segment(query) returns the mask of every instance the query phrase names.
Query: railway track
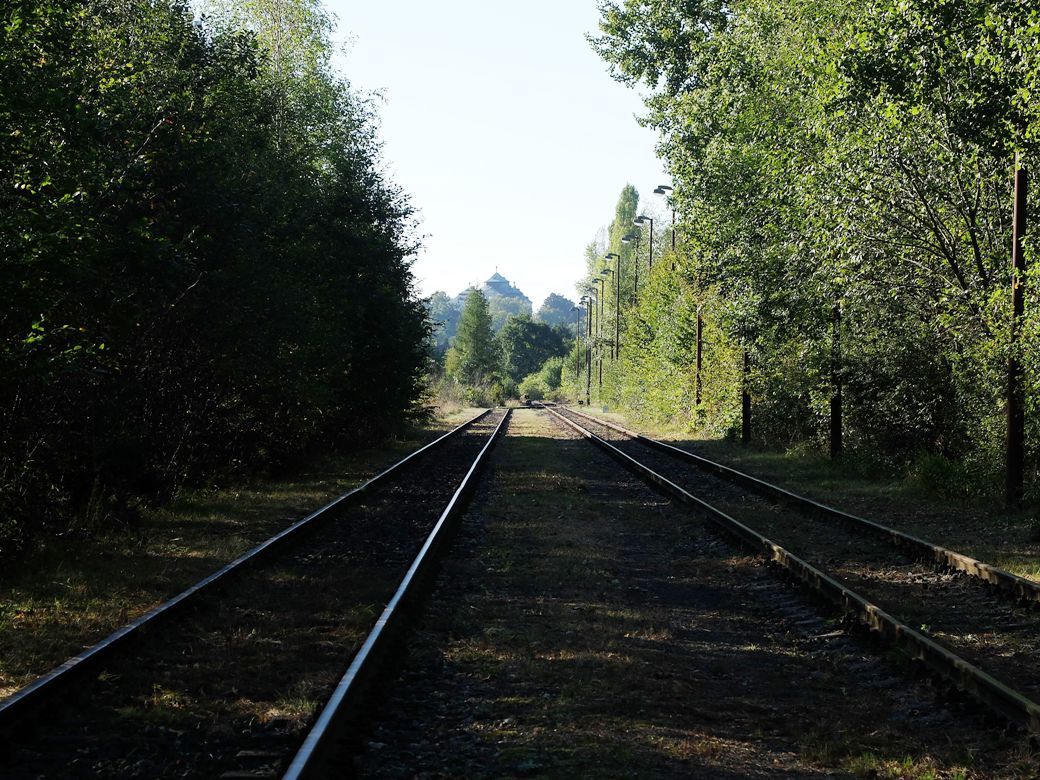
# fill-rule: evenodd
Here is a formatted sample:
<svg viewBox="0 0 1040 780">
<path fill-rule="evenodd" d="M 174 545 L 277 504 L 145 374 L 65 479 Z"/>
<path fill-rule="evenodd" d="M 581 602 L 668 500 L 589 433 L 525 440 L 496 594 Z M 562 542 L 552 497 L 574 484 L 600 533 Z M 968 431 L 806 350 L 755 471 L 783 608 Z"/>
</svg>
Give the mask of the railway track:
<svg viewBox="0 0 1040 780">
<path fill-rule="evenodd" d="M 291 765 L 288 777 L 320 775 L 353 725 L 352 715 L 364 702 L 366 688 L 389 654 L 387 648 L 422 589 L 509 413 L 488 410 L 415 452 L 360 487 L 340 497 L 0 703 L 0 730 L 5 735 L 0 777 L 275 777 Z"/>
<path fill-rule="evenodd" d="M 821 505 L 702 458 L 569 409 L 546 408 L 557 420 L 581 433 L 626 466 L 677 499 L 691 505 L 732 536 L 770 558 L 811 589 L 861 621 L 1006 718 L 1035 732 L 1040 730 L 1040 670 L 1035 657 L 1035 638 L 1040 635 L 1040 610 L 1035 609 L 1037 585 L 963 555 Z"/>
</svg>

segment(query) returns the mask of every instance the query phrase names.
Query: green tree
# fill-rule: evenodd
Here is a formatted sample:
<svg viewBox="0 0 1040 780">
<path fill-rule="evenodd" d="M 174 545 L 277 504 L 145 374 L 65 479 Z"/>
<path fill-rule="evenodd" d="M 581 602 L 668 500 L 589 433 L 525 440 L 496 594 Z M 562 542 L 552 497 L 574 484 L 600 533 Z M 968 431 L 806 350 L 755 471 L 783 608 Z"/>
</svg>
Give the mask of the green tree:
<svg viewBox="0 0 1040 780">
<path fill-rule="evenodd" d="M 500 296 L 496 295 L 488 299 L 489 312 L 492 318 L 492 329 L 494 333 L 498 334 L 510 318 L 520 316 L 531 317 L 532 307 L 530 302 L 524 298 Z"/>
<path fill-rule="evenodd" d="M 475 386 L 492 379 L 499 370 L 500 364 L 500 354 L 498 344 L 492 331 L 487 299 L 480 290 L 470 289 L 460 315 L 456 337 L 446 359 L 446 372 L 462 384 Z"/>
<path fill-rule="evenodd" d="M 1010 148 L 1031 149 L 1037 107 L 1027 98 L 1036 81 L 1035 33 L 1040 17 L 1029 5 L 1002 0 L 860 4 L 849 0 L 742 0 L 738 2 L 626 0 L 601 3 L 600 34 L 591 41 L 617 78 L 645 90 L 648 123 L 660 131 L 660 150 L 672 175 L 682 235 L 676 269 L 658 267 L 632 309 L 622 295 L 622 360 L 606 374 L 605 389 L 621 395 L 639 413 L 701 425 L 730 424 L 741 353 L 750 351 L 757 436 L 767 441 L 819 440 L 825 435 L 832 349 L 830 314 L 837 302 L 843 309 L 841 374 L 845 385 L 848 441 L 889 457 L 906 458 L 921 450 L 974 460 L 985 472 L 999 446 L 1002 336 L 1006 329 Z M 693 324 L 700 309 L 710 332 L 711 380 L 729 377 L 695 413 L 689 402 Z M 627 257 L 613 231 L 628 222 L 619 205 L 608 249 Z M 1035 340 L 1040 328 L 1026 325 Z"/>
<path fill-rule="evenodd" d="M 318 35 L 311 69 L 275 66 L 261 26 L 198 22 L 189 3 L 142 0 L 14 0 L 0 7 L 0 229 L 0 497 L 0 554 L 76 523 L 109 524 L 131 520 L 140 501 L 166 498 L 177 485 L 269 468 L 319 447 L 346 446 L 387 431 L 401 414 L 418 414 L 429 327 L 425 309 L 414 293 L 409 261 L 417 247 L 412 211 L 403 193 L 383 177 L 373 113 L 328 67 L 331 51 Z M 290 95 L 293 109 L 282 111 L 282 96 Z"/>
<path fill-rule="evenodd" d="M 435 354 L 439 356 L 444 355 L 456 333 L 461 312 L 455 301 L 442 291 L 437 291 L 428 300 L 427 307 L 433 328 L 431 336 Z"/>
<path fill-rule="evenodd" d="M 532 400 L 539 400 L 547 398 L 557 398 L 562 395 L 561 390 L 566 361 L 564 357 L 554 357 L 549 359 L 534 373 L 528 375 L 521 380 L 518 386 L 518 391 Z"/>
<path fill-rule="evenodd" d="M 520 315 L 509 319 L 497 337 L 501 350 L 504 372 L 517 383 L 526 376 L 536 371 L 548 358 L 566 355 L 570 346 L 564 331 L 555 329 L 545 323 L 532 321 L 528 315 Z"/>
<path fill-rule="evenodd" d="M 544 301 L 535 315 L 534 320 L 553 326 L 563 326 L 573 334 L 575 318 L 575 314 L 572 310 L 575 305 L 574 301 L 552 292 Z"/>
</svg>

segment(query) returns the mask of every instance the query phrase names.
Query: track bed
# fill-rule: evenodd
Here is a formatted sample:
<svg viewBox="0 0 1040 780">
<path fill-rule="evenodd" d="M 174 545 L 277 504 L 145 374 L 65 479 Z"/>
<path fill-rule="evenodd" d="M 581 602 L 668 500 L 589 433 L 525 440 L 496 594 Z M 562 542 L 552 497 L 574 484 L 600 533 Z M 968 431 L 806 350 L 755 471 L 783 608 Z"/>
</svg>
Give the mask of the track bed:
<svg viewBox="0 0 1040 780">
<path fill-rule="evenodd" d="M 27 739 L 12 747 L 0 769 L 4 777 L 165 777 L 276 776 L 298 746 L 307 724 L 311 721 L 456 488 L 503 415 L 498 411 L 469 427 L 365 494 L 362 503 L 344 508 L 323 527 L 270 560 L 237 574 L 216 592 L 138 640 L 77 691 L 75 700 L 50 710 Z"/>
</svg>

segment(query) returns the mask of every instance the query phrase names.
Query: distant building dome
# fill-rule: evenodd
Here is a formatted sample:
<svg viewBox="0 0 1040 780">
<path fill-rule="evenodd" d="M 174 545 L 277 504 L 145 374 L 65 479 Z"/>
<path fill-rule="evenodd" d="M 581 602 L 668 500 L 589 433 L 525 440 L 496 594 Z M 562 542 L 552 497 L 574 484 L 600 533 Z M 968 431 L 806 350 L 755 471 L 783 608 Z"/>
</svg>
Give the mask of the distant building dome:
<svg viewBox="0 0 1040 780">
<path fill-rule="evenodd" d="M 513 286 L 511 282 L 496 271 L 493 275 L 486 280 L 481 291 L 487 296 L 498 296 L 506 298 L 515 298 L 530 302 L 520 290 Z"/>
</svg>

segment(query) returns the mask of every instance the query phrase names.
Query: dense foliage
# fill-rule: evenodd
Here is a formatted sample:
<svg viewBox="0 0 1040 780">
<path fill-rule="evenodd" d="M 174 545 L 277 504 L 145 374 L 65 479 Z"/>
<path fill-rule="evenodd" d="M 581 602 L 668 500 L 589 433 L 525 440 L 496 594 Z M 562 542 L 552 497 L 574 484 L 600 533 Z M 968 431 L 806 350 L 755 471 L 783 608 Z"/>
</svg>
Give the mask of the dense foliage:
<svg viewBox="0 0 1040 780">
<path fill-rule="evenodd" d="M 518 289 L 497 272 L 479 289 L 485 298 L 491 318 L 492 332 L 498 335 L 511 317 L 531 317 L 532 307 L 530 300 Z M 444 357 L 456 334 L 462 309 L 472 288 L 468 288 L 454 298 L 441 291 L 436 292 L 428 299 L 427 306 L 433 329 L 431 346 L 434 355 L 438 360 Z M 572 303 L 564 297 L 554 293 L 549 295 L 539 310 L 538 320 L 554 326 L 568 320 L 573 321 L 571 314 Z"/>
<path fill-rule="evenodd" d="M 562 295 L 550 294 L 540 307 L 538 319 L 532 319 L 530 301 L 521 291 L 496 271 L 480 289 L 469 288 L 454 298 L 437 291 L 428 300 L 427 305 L 433 328 L 430 345 L 434 360 L 430 382 L 433 394 L 443 406 L 451 406 L 460 403 L 475 405 L 499 404 L 525 393 L 520 387 L 523 380 L 540 372 L 548 362 L 574 350 L 574 304 Z M 542 385 L 552 393 L 559 391 L 559 378 Z M 535 391 L 533 397 L 547 397 L 545 392 Z"/>
<path fill-rule="evenodd" d="M 533 321 L 529 316 L 521 315 L 510 318 L 497 336 L 501 355 L 503 372 L 514 382 L 518 382 L 528 375 L 535 372 L 549 359 L 567 354 L 569 347 L 568 333 L 565 327 L 552 327 L 546 323 Z"/>
<path fill-rule="evenodd" d="M 441 402 L 448 403 L 462 402 L 474 405 L 500 404 L 524 394 L 533 399 L 557 394 L 561 386 L 561 368 L 563 356 L 573 353 L 573 330 L 564 325 L 553 326 L 532 319 L 528 312 L 510 316 L 496 332 L 492 307 L 497 300 L 527 300 L 519 296 L 487 295 L 473 287 L 460 296 L 464 302 L 444 358 L 443 375 L 435 369 L 432 385 Z M 431 317 L 436 316 L 434 307 L 451 300 L 439 293 L 431 299 Z"/>
<path fill-rule="evenodd" d="M 601 33 L 591 41 L 617 78 L 646 89 L 647 123 L 656 128 L 675 189 L 677 256 L 657 229 L 654 272 L 649 274 L 646 231 L 631 224 L 639 202 L 625 189 L 606 245 L 598 247 L 590 276 L 611 265 L 602 255 L 620 253 L 624 286 L 634 283 L 633 245 L 619 240 L 628 230 L 642 230 L 640 289 L 637 296 L 621 295 L 622 342 L 619 361 L 609 363 L 601 399 L 648 417 L 731 431 L 739 413 L 742 353 L 749 351 L 756 438 L 773 444 L 823 443 L 836 360 L 845 395 L 847 442 L 860 451 L 901 463 L 936 456 L 965 465 L 961 476 L 986 490 L 1000 469 L 1004 383 L 1009 326 L 1011 179 L 1016 152 L 1024 165 L 1035 165 L 1040 126 L 1034 95 L 1040 83 L 1040 10 L 1012 0 L 912 0 L 865 3 L 858 0 L 625 0 L 601 3 Z M 1021 348 L 1031 381 L 1029 404 L 1036 407 L 1040 356 L 1034 294 L 1029 292 L 1026 342 Z M 700 311 L 705 341 L 702 404 L 695 404 L 694 332 Z M 1040 442 L 1040 418 L 1032 413 L 1029 439 Z M 616 297 L 608 287 L 605 304 L 611 318 Z M 833 331 L 833 307 L 840 306 L 841 327 Z"/>
<path fill-rule="evenodd" d="M 531 317 L 532 309 L 531 302 L 525 298 L 511 297 L 496 295 L 489 295 L 488 299 L 489 311 L 492 318 L 492 329 L 495 334 L 499 333 L 509 320 L 514 317 Z"/>
<path fill-rule="evenodd" d="M 537 371 L 528 375 L 521 380 L 518 386 L 519 393 L 530 400 L 563 400 L 564 374 L 567 362 L 565 358 L 557 356 L 546 360 Z"/>
<path fill-rule="evenodd" d="M 459 320 L 457 333 L 446 357 L 445 370 L 449 376 L 462 385 L 478 386 L 497 380 L 501 364 L 499 346 L 492 331 L 492 321 L 487 300 L 481 290 L 471 289 L 466 298 Z"/>
<path fill-rule="evenodd" d="M 243 18 L 199 23 L 187 3 L 146 0 L 9 0 L 0 14 L 0 299 L 0 543 L 5 553 L 43 531 L 132 517 L 134 501 L 162 496 L 183 482 L 269 467 L 314 447 L 350 442 L 381 432 L 415 403 L 425 363 L 426 314 L 413 289 L 408 258 L 415 250 L 410 207 L 401 193 L 381 175 L 371 109 L 329 69 L 328 24 L 311 2 L 283 0 L 279 16 L 258 1 L 241 6 Z"/>
<path fill-rule="evenodd" d="M 575 303 L 569 299 L 553 292 L 543 302 L 536 313 L 534 319 L 551 326 L 565 326 L 573 333 L 576 319 L 574 309 Z"/>
<path fill-rule="evenodd" d="M 433 329 L 431 335 L 432 349 L 434 354 L 438 359 L 443 357 L 456 333 L 461 312 L 461 304 L 442 291 L 436 291 L 427 301 L 429 316 Z"/>
</svg>

